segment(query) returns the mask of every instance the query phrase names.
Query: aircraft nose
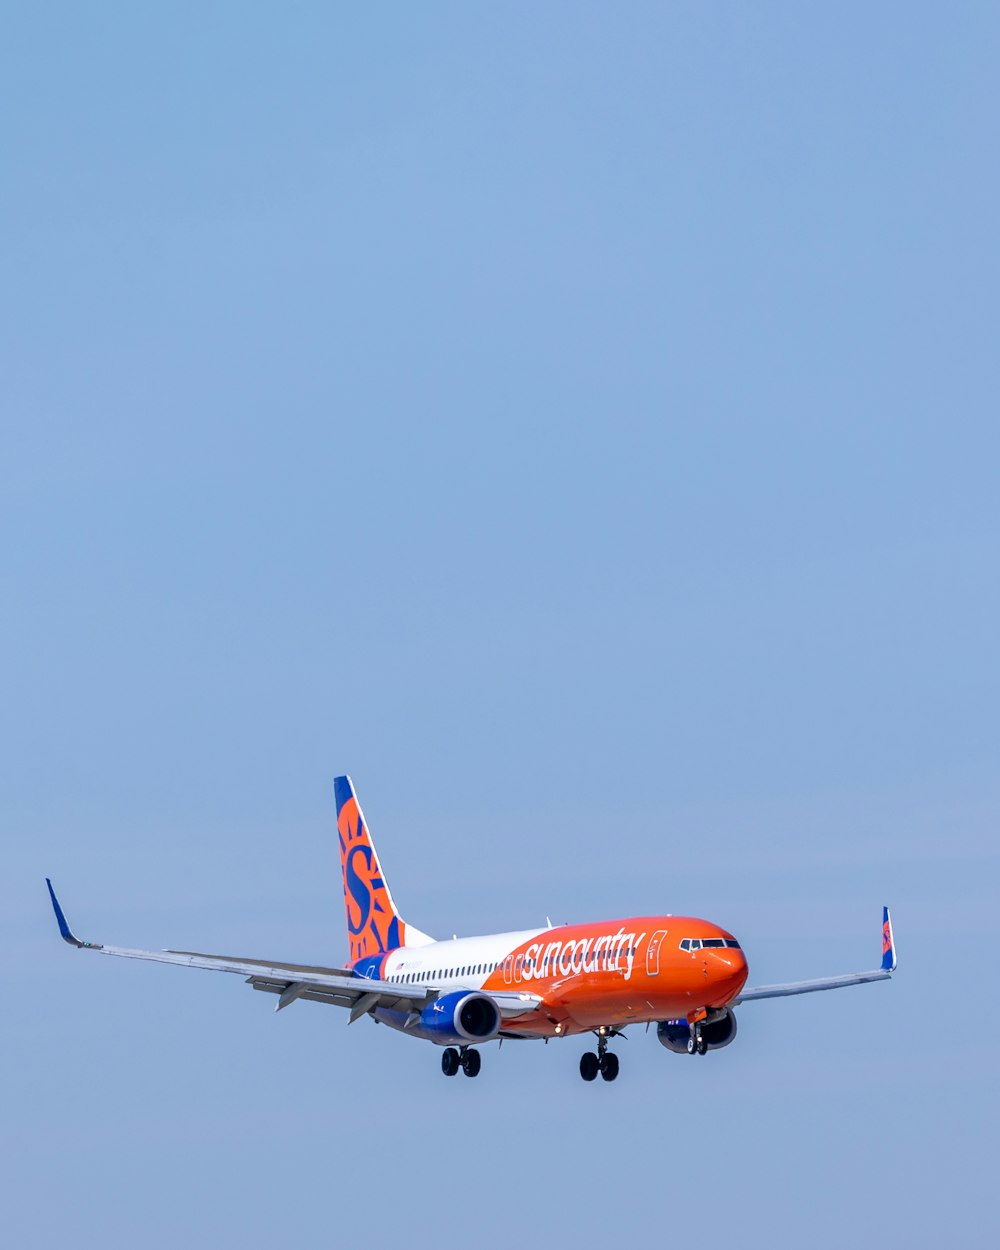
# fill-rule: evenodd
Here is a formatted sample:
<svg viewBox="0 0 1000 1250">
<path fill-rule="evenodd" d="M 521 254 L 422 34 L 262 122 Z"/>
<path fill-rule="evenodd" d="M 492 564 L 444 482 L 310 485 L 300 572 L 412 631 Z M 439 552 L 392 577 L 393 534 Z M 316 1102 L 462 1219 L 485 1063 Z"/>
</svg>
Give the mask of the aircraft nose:
<svg viewBox="0 0 1000 1250">
<path fill-rule="evenodd" d="M 731 948 L 723 950 L 706 951 L 709 978 L 712 984 L 715 1001 L 713 1005 L 723 1005 L 738 995 L 746 981 L 748 973 L 748 964 L 742 950 Z"/>
</svg>

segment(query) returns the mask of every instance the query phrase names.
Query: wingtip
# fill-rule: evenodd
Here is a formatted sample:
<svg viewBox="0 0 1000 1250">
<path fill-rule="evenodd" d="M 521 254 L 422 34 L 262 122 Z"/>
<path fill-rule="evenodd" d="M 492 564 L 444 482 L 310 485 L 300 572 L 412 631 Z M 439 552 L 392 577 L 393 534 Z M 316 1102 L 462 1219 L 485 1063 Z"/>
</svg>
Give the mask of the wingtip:
<svg viewBox="0 0 1000 1250">
<path fill-rule="evenodd" d="M 62 939 L 69 944 L 79 948 L 85 945 L 71 932 L 62 909 L 52 885 L 51 879 L 46 877 L 46 882 Z"/>
<path fill-rule="evenodd" d="M 897 965 L 897 957 L 890 910 L 888 906 L 884 906 L 882 922 L 882 954 L 881 969 L 885 972 L 895 972 Z"/>
</svg>

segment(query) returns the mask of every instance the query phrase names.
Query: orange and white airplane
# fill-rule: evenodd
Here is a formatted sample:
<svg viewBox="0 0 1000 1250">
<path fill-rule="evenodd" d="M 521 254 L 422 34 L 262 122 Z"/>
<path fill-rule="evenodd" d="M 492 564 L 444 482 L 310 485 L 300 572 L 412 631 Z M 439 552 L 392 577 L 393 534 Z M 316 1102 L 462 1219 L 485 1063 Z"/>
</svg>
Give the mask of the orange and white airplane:
<svg viewBox="0 0 1000 1250">
<path fill-rule="evenodd" d="M 658 1040 L 673 1053 L 701 1054 L 730 1045 L 738 1030 L 734 1008 L 745 1002 L 825 990 L 890 978 L 897 964 L 889 909 L 883 910 L 881 967 L 868 972 L 746 989 L 748 965 L 740 943 L 728 931 L 708 921 L 667 914 L 437 941 L 403 921 L 396 908 L 349 776 L 334 779 L 350 959 L 342 968 L 311 966 L 174 951 L 153 952 L 83 942 L 72 934 L 49 880 L 48 887 L 62 938 L 76 947 L 106 954 L 241 974 L 254 989 L 277 995 L 276 1012 L 301 999 L 347 1007 L 350 1023 L 367 1014 L 379 1022 L 442 1047 L 441 1066 L 445 1075 L 477 1076 L 481 1065 L 480 1045 L 496 1039 L 548 1039 L 586 1033 L 596 1036 L 596 1050 L 582 1054 L 579 1072 L 585 1081 L 616 1079 L 620 1062 L 607 1045 L 630 1025 L 656 1023 Z"/>
</svg>

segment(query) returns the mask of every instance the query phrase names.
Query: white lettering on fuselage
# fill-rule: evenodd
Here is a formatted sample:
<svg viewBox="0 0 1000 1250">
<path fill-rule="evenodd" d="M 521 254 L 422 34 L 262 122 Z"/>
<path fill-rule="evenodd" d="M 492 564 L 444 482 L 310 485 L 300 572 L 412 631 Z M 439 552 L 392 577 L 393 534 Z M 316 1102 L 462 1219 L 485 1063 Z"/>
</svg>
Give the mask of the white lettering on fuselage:
<svg viewBox="0 0 1000 1250">
<path fill-rule="evenodd" d="M 637 935 L 620 929 L 614 934 L 567 941 L 534 942 L 525 949 L 523 958 L 515 961 L 515 978 L 522 981 L 596 973 L 621 973 L 625 981 L 630 980 L 636 955 L 646 935 L 645 931 Z"/>
</svg>

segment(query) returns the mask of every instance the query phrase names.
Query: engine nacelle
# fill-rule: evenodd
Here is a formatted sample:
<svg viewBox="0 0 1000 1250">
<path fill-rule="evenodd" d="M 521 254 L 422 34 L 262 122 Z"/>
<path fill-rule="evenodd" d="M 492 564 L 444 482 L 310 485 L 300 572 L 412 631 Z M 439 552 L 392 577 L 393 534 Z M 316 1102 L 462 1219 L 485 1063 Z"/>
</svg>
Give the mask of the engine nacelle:
<svg viewBox="0 0 1000 1250">
<path fill-rule="evenodd" d="M 727 1007 L 719 1018 L 701 1025 L 701 1035 L 709 1050 L 720 1049 L 730 1044 L 735 1038 L 737 1031 L 736 1015 Z M 686 1019 L 659 1022 L 657 1026 L 657 1038 L 663 1046 L 675 1053 L 687 1055 L 690 1029 Z"/>
<path fill-rule="evenodd" d="M 422 1011 L 419 1023 L 420 1030 L 430 1035 L 431 1039 L 443 1045 L 450 1044 L 466 1045 L 491 1040 L 499 1033 L 501 1022 L 500 1011 L 494 1000 L 486 994 L 466 991 L 454 991 L 437 999 Z"/>
</svg>

